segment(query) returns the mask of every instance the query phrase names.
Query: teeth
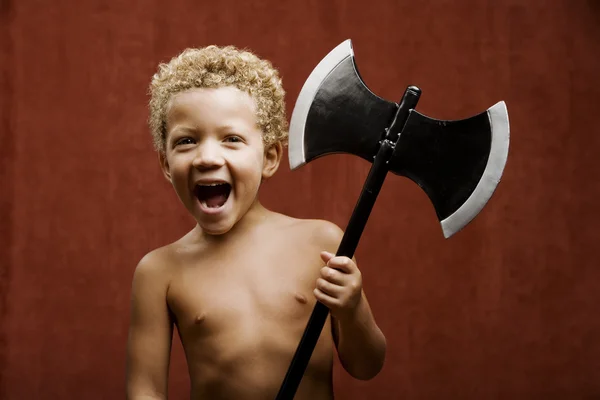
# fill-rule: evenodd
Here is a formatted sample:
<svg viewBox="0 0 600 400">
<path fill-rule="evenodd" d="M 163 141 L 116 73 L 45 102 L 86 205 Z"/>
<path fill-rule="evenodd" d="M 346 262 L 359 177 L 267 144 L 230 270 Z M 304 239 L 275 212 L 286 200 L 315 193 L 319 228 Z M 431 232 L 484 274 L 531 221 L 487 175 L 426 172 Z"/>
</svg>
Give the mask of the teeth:
<svg viewBox="0 0 600 400">
<path fill-rule="evenodd" d="M 222 185 L 228 184 L 224 182 L 221 183 L 204 184 L 199 184 L 199 186 L 207 186 L 212 187 Z"/>
</svg>

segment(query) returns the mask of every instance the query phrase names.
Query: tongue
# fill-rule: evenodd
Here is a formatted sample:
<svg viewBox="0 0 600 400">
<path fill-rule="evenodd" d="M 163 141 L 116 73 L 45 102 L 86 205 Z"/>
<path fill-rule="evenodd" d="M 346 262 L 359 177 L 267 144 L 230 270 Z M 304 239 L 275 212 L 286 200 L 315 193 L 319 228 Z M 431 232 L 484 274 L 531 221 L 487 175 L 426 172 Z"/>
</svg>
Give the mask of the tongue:
<svg viewBox="0 0 600 400">
<path fill-rule="evenodd" d="M 227 198 L 224 194 L 219 194 L 217 195 L 207 197 L 204 201 L 208 207 L 213 208 L 220 207 L 226 202 Z"/>
<path fill-rule="evenodd" d="M 207 186 L 202 188 L 200 200 L 204 202 L 207 206 L 211 208 L 215 208 L 220 207 L 225 204 L 228 196 L 228 185 L 218 185 L 216 186 Z"/>
</svg>

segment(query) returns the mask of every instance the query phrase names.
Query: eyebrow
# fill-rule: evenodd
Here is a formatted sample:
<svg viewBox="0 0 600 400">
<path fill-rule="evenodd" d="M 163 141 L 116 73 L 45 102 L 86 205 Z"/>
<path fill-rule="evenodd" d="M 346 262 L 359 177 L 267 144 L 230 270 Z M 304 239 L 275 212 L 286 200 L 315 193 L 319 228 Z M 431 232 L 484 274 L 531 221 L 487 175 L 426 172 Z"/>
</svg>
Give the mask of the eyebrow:
<svg viewBox="0 0 600 400">
<path fill-rule="evenodd" d="M 219 126 L 217 129 L 217 131 L 221 132 L 222 131 L 239 131 L 241 130 L 240 127 L 236 126 L 233 124 L 226 124 Z"/>
<path fill-rule="evenodd" d="M 172 132 L 177 132 L 181 131 L 186 132 L 195 132 L 198 130 L 194 128 L 187 126 L 179 126 L 179 125 L 169 131 Z"/>
<path fill-rule="evenodd" d="M 226 123 L 216 127 L 215 131 L 222 134 L 224 133 L 233 132 L 240 134 L 244 133 L 245 129 L 240 126 L 236 126 L 236 124 Z M 178 125 L 167 132 L 172 135 L 177 134 L 185 134 L 198 133 L 203 131 L 195 127 L 183 125 Z"/>
</svg>

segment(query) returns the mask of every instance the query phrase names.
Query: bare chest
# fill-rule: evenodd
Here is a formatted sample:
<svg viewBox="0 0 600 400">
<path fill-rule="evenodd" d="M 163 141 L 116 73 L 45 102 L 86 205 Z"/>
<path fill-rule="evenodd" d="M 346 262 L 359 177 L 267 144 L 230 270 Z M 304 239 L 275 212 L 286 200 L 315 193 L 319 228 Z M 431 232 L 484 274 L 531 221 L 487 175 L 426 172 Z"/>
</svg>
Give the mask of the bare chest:
<svg viewBox="0 0 600 400">
<path fill-rule="evenodd" d="M 303 328 L 315 303 L 313 291 L 320 266 L 298 260 L 287 261 L 282 263 L 269 258 L 255 259 L 251 258 L 234 260 L 214 261 L 209 264 L 202 263 L 185 268 L 173 277 L 169 289 L 169 305 L 175 317 L 180 333 L 192 333 L 196 336 L 227 335 L 228 332 L 239 332 L 267 334 L 271 329 L 290 329 L 294 330 Z"/>
</svg>

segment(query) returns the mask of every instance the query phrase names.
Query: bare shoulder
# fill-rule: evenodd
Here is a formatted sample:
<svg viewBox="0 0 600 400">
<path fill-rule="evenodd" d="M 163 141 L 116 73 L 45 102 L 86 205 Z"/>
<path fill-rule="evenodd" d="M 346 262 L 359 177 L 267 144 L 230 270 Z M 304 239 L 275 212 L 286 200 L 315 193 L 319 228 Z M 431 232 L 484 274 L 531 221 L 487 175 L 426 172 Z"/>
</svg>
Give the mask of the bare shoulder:
<svg viewBox="0 0 600 400">
<path fill-rule="evenodd" d="M 344 234 L 341 228 L 335 224 L 329 221 L 323 220 L 310 220 L 314 236 L 320 240 L 326 243 L 335 242 L 333 243 L 338 244 Z"/>
<path fill-rule="evenodd" d="M 161 247 L 148 253 L 140 260 L 135 269 L 133 277 L 133 282 L 134 288 L 142 286 L 151 286 L 155 287 L 160 286 L 166 286 L 168 283 L 168 274 L 170 262 L 169 261 L 169 249 L 165 247 Z"/>
<path fill-rule="evenodd" d="M 157 278 L 166 276 L 172 273 L 175 268 L 179 265 L 187 252 L 193 245 L 193 230 L 176 241 L 151 251 L 144 256 L 139 262 L 135 270 L 135 274 L 147 276 L 152 276 Z"/>
<path fill-rule="evenodd" d="M 310 220 L 311 237 L 315 244 L 317 246 L 321 249 L 335 254 L 336 253 L 344 233 L 341 228 L 332 222 L 324 220 Z"/>
<path fill-rule="evenodd" d="M 319 249 L 329 251 L 335 253 L 343 235 L 343 231 L 335 224 L 329 221 L 318 219 L 299 219 L 281 215 L 279 222 L 280 229 L 289 230 L 290 234 L 306 243 L 319 248 Z"/>
<path fill-rule="evenodd" d="M 182 249 L 186 248 L 186 238 L 185 236 L 177 241 L 151 251 L 142 257 L 135 269 L 134 274 L 134 283 L 140 281 L 146 284 L 168 286 L 170 279 L 180 262 Z"/>
<path fill-rule="evenodd" d="M 135 274 L 151 275 L 155 275 L 160 274 L 165 272 L 166 266 L 168 262 L 168 251 L 167 247 L 162 247 L 151 251 L 142 257 L 137 265 L 135 270 Z"/>
</svg>

